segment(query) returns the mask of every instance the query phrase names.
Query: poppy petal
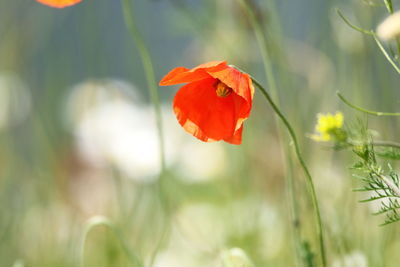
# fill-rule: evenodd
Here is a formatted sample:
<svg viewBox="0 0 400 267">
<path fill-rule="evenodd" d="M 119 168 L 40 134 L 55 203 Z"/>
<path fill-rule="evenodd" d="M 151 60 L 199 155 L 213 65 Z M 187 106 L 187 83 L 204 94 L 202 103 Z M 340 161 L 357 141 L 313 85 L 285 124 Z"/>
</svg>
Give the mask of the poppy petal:
<svg viewBox="0 0 400 267">
<path fill-rule="evenodd" d="M 242 123 L 239 129 L 237 129 L 234 133 L 234 135 L 229 138 L 223 140 L 226 142 L 237 145 L 241 144 L 242 139 L 243 123 Z"/>
<path fill-rule="evenodd" d="M 186 83 L 193 82 L 205 79 L 210 78 L 208 71 L 217 71 L 226 68 L 227 66 L 225 61 L 212 61 L 198 66 L 192 69 L 188 69 L 183 67 L 178 67 L 169 72 L 159 83 L 162 86 L 173 85 L 182 83 Z"/>
<path fill-rule="evenodd" d="M 215 91 L 215 84 L 218 80 L 211 78 L 199 81 L 190 83 L 182 87 L 177 93 L 174 99 L 173 107 L 178 120 L 185 130 L 199 139 L 208 142 L 222 140 L 232 141 L 232 143 L 240 144 L 241 140 L 241 127 L 249 112 L 246 101 L 239 95 L 232 93 L 226 97 L 218 97 Z"/>
<path fill-rule="evenodd" d="M 58 8 L 62 8 L 76 4 L 82 1 L 83 0 L 36 0 L 37 2 L 53 7 Z"/>
<path fill-rule="evenodd" d="M 213 77 L 220 80 L 231 88 L 237 94 L 245 99 L 251 109 L 252 104 L 252 100 L 254 95 L 254 88 L 251 79 L 249 75 L 240 71 L 235 68 L 226 65 L 226 68 L 218 70 L 207 70 L 208 73 Z"/>
</svg>

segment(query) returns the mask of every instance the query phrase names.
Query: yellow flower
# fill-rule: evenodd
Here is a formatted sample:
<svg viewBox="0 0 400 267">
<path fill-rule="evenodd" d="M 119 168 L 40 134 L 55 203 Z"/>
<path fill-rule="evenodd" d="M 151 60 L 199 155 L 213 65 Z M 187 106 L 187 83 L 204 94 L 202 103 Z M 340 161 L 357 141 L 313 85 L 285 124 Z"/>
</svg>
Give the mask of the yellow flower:
<svg viewBox="0 0 400 267">
<path fill-rule="evenodd" d="M 321 113 L 317 115 L 317 125 L 315 126 L 315 130 L 317 134 L 311 135 L 311 138 L 317 141 L 330 141 L 333 139 L 341 141 L 345 138 L 345 134 L 342 129 L 343 123 L 344 118 L 342 112 L 336 112 L 336 114 L 331 114 L 329 113 L 325 114 L 321 114 Z"/>
</svg>

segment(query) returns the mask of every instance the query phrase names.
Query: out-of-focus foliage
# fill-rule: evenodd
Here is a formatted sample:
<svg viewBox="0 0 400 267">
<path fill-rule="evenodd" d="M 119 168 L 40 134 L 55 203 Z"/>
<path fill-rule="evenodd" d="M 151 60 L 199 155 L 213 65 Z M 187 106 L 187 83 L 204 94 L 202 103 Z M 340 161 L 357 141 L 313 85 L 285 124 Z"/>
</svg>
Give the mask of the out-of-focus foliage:
<svg viewBox="0 0 400 267">
<path fill-rule="evenodd" d="M 272 111 L 256 91 L 253 110 L 243 135 L 243 144 L 239 147 L 221 143 L 202 143 L 188 135 L 180 128 L 171 110 L 174 88 L 160 88 L 168 170 L 160 178 L 159 151 L 154 116 L 147 91 L 145 77 L 138 52 L 124 24 L 120 0 L 85 0 L 78 5 L 64 9 L 51 9 L 32 0 L 0 1 L 0 266 L 77 266 L 82 260 L 82 239 L 87 220 L 97 215 L 107 217 L 113 227 L 102 224 L 92 228 L 86 236 L 83 259 L 85 266 L 129 266 L 128 250 L 148 264 L 153 260 L 156 267 L 236 266 L 226 262 L 238 257 L 250 266 L 295 266 L 297 255 L 312 264 L 317 248 L 312 211 L 301 170 L 296 163 L 284 159 Z M 356 118 L 354 111 L 341 104 L 334 91 L 339 90 L 358 104 L 378 110 L 399 111 L 399 77 L 378 49 L 374 41 L 349 28 L 336 14 L 335 8 L 340 8 L 351 21 L 368 29 L 375 29 L 388 14 L 382 1 L 343 0 L 265 1 L 247 0 L 255 9 L 267 36 L 282 109 L 293 124 L 315 181 L 324 223 L 329 266 L 398 266 L 400 244 L 397 223 L 380 228 L 381 218 L 369 215 L 378 210 L 373 202 L 361 206 L 358 201 L 371 196 L 351 193 L 360 183 L 351 177 L 349 169 L 357 157 L 323 148 L 306 137 L 313 133 L 316 114 L 342 110 L 349 121 Z M 170 68 L 178 66 L 194 66 L 206 61 L 224 59 L 250 73 L 262 82 L 266 82 L 259 49 L 248 19 L 238 3 L 232 0 L 136 0 L 134 4 L 137 23 L 151 54 L 157 78 L 161 78 Z M 286 195 L 285 176 L 291 173 L 294 178 L 300 220 L 296 222 L 307 242 L 297 249 L 293 243 L 293 225 Z M 399 140 L 398 118 L 382 118 L 368 117 L 368 129 L 379 129 L 379 139 Z M 400 1 L 393 1 L 394 9 L 400 11 Z M 398 163 L 390 166 L 396 171 Z M 381 153 L 387 157 L 390 150 Z"/>
</svg>

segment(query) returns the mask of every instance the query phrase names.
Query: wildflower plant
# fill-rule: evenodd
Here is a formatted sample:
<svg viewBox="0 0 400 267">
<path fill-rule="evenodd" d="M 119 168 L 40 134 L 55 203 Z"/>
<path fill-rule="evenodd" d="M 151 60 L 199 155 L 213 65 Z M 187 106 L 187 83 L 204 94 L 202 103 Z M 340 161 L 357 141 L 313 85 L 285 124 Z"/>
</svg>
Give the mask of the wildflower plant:
<svg viewBox="0 0 400 267">
<path fill-rule="evenodd" d="M 356 161 L 351 168 L 353 172 L 353 177 L 361 182 L 361 186 L 352 190 L 356 192 L 368 192 L 369 197 L 360 201 L 362 203 L 379 201 L 381 205 L 380 210 L 373 215 L 387 214 L 383 225 L 389 224 L 400 220 L 400 193 L 399 180 L 398 176 L 390 164 L 389 160 L 400 160 L 400 144 L 392 142 L 380 141 L 374 141 L 374 132 L 368 128 L 361 120 L 346 128 L 343 127 L 344 118 L 342 112 L 338 112 L 334 115 L 330 114 L 318 114 L 316 130 L 320 135 L 309 136 L 316 141 L 332 142 L 336 150 L 347 149 L 351 151 L 356 157 Z"/>
<path fill-rule="evenodd" d="M 343 115 L 340 111 L 335 114 L 329 114 L 331 113 L 323 114 L 317 114 L 318 120 L 315 129 L 316 134 L 311 135 L 311 138 L 316 141 L 323 142 L 335 140 L 333 141 L 340 143 L 345 141 L 347 137 L 346 132 L 342 129 L 343 125 Z"/>
<path fill-rule="evenodd" d="M 172 85 L 178 83 L 188 82 L 188 84 L 180 89 L 175 97 L 173 105 L 174 111 L 181 126 L 188 132 L 197 138 L 205 142 L 223 140 L 232 144 L 241 144 L 243 121 L 249 117 L 251 109 L 254 91 L 253 84 L 254 83 L 285 127 L 289 134 L 294 145 L 294 151 L 297 158 L 305 175 L 314 207 L 314 216 L 317 229 L 317 233 L 322 266 L 326 266 L 326 260 L 322 221 L 319 206 L 312 176 L 301 153 L 299 143 L 295 131 L 284 114 L 272 98 L 269 92 L 254 78 L 233 66 L 229 66 L 224 62 L 215 61 L 203 64 L 193 69 L 189 69 L 182 67 L 178 67 L 169 72 L 161 81 L 159 85 Z M 229 95 L 231 98 L 226 99 Z"/>
<path fill-rule="evenodd" d="M 400 144 L 395 142 L 379 141 L 374 140 L 374 136 L 364 122 L 360 121 L 346 130 L 342 129 L 343 121 L 343 115 L 338 112 L 335 116 L 331 115 L 319 115 L 316 130 L 319 134 L 311 137 L 317 141 L 333 141 L 335 148 L 342 149 L 349 149 L 356 155 L 357 161 L 351 168 L 354 172 L 353 176 L 361 181 L 362 186 L 353 190 L 357 192 L 369 192 L 371 196 L 360 201 L 367 202 L 380 201 L 381 209 L 373 215 L 386 214 L 386 219 L 382 225 L 386 225 L 400 220 L 400 190 L 399 179 L 390 162 L 399 160 Z M 400 33 L 399 13 L 394 11 L 392 0 L 385 0 L 383 2 L 390 16 L 386 19 L 377 27 L 377 31 L 365 29 L 355 25 L 351 22 L 338 10 L 337 11 L 342 20 L 351 28 L 367 36 L 371 36 L 384 56 L 398 74 L 400 74 L 399 60 L 400 52 L 399 31 Z M 339 92 L 337 94 L 340 100 L 353 109 L 368 115 L 379 116 L 399 116 L 400 113 L 381 112 L 373 111 L 357 106 L 349 101 Z M 387 45 L 383 44 L 380 40 L 390 41 Z M 394 43 L 389 43 L 392 39 Z"/>
</svg>

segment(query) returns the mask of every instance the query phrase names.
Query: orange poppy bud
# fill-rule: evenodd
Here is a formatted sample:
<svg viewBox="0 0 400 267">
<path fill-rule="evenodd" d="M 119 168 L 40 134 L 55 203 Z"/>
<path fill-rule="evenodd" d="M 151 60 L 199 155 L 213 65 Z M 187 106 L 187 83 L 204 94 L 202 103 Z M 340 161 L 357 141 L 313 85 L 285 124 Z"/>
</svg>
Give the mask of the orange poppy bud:
<svg viewBox="0 0 400 267">
<path fill-rule="evenodd" d="M 249 117 L 252 106 L 254 91 L 251 79 L 249 75 L 241 72 L 235 68 L 227 65 L 226 61 L 215 61 L 200 65 L 192 69 L 188 69 L 183 67 L 177 67 L 170 72 L 161 80 L 160 85 L 165 86 L 186 83 L 176 94 L 173 103 L 173 109 L 180 124 L 188 133 L 205 142 L 209 142 L 222 140 L 232 144 L 241 144 L 242 136 L 243 122 Z"/>
<path fill-rule="evenodd" d="M 62 8 L 76 4 L 82 1 L 83 0 L 36 0 L 37 2 L 53 7 L 58 8 Z"/>
</svg>

